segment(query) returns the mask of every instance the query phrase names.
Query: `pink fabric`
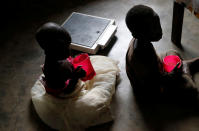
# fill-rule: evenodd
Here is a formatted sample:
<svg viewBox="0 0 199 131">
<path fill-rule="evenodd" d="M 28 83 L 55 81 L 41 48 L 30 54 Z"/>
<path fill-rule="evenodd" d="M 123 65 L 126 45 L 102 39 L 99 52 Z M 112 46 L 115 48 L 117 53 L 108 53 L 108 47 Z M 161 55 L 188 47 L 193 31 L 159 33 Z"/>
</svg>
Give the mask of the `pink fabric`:
<svg viewBox="0 0 199 131">
<path fill-rule="evenodd" d="M 180 60 L 179 56 L 175 55 L 169 55 L 167 56 L 163 59 L 163 63 L 164 69 L 166 72 L 171 72 L 180 61 L 180 65 L 178 67 L 179 69 L 182 63 L 181 58 Z"/>
<path fill-rule="evenodd" d="M 40 80 L 43 85 L 45 88 L 46 92 L 55 96 L 59 96 L 59 94 L 63 92 L 68 86 L 71 79 L 68 79 L 65 83 L 65 87 L 60 89 L 57 89 L 49 88 L 47 85 L 44 77 L 42 77 L 42 80 Z"/>
</svg>

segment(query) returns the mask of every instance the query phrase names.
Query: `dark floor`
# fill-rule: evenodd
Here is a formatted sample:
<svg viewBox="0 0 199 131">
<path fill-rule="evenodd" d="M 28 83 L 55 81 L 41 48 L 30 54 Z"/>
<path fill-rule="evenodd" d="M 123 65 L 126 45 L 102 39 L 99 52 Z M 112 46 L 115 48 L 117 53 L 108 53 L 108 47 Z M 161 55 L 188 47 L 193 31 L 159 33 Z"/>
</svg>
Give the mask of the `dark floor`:
<svg viewBox="0 0 199 131">
<path fill-rule="evenodd" d="M 192 105 L 164 104 L 144 106 L 138 106 L 135 101 L 131 87 L 125 71 L 125 56 L 129 41 L 131 40 L 131 36 L 124 22 L 125 15 L 129 8 L 136 4 L 145 4 L 152 7 L 160 16 L 164 35 L 161 41 L 153 44 L 157 50 L 158 54 L 163 53 L 169 49 L 178 49 L 170 42 L 172 15 L 173 0 L 74 0 L 68 3 L 60 0 L 54 1 L 50 0 L 46 5 L 47 0 L 42 1 L 36 0 L 32 0 L 28 2 L 21 0 L 19 4 L 15 2 L 5 10 L 5 14 L 1 11 L 3 21 L 0 34 L 1 35 L 0 40 L 0 130 L 3 131 L 44 131 L 51 130 L 43 124 L 36 115 L 32 107 L 30 95 L 30 90 L 36 80 L 42 72 L 40 66 L 44 60 L 44 56 L 42 51 L 35 41 L 34 36 L 35 32 L 39 26 L 48 21 L 53 21 L 61 25 L 69 15 L 73 11 L 115 19 L 118 26 L 118 30 L 115 37 L 108 48 L 105 50 L 98 53 L 103 54 L 120 61 L 119 66 L 121 70 L 120 79 L 118 82 L 116 93 L 113 99 L 112 109 L 115 116 L 115 120 L 114 122 L 95 127 L 89 128 L 88 131 L 107 131 L 111 130 L 116 131 L 199 131 L 199 109 Z M 182 38 L 182 44 L 184 49 L 179 51 L 184 58 L 190 58 L 199 56 L 199 20 L 194 17 L 189 11 L 185 10 L 185 14 Z M 7 12 L 11 9 L 11 13 Z"/>
</svg>

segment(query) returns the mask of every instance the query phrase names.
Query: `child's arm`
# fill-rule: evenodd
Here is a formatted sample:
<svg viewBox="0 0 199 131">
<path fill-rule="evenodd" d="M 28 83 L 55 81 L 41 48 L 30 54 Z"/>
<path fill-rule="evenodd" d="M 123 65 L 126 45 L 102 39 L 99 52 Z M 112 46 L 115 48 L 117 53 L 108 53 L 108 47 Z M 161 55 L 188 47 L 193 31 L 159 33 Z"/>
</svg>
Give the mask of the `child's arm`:
<svg viewBox="0 0 199 131">
<path fill-rule="evenodd" d="M 86 76 L 86 72 L 80 67 L 82 66 L 79 66 L 75 69 L 74 70 L 72 74 L 71 79 L 78 79 Z"/>
<path fill-rule="evenodd" d="M 168 83 L 177 82 L 175 81 L 179 79 L 182 78 L 182 66 L 183 68 L 182 64 L 179 69 L 178 67 L 180 63 L 178 63 L 172 71 L 168 73 L 168 72 L 163 71 L 161 74 L 161 78 L 160 79 L 161 83 L 163 83 L 163 85 Z"/>
<path fill-rule="evenodd" d="M 62 60 L 61 66 L 63 73 L 65 81 L 65 86 L 67 86 L 64 90 L 65 93 L 67 94 L 72 93 L 75 89 L 77 83 L 79 79 L 80 78 L 84 77 L 86 74 L 86 72 L 80 67 L 82 66 L 78 66 L 75 70 L 73 66 L 69 61 L 65 60 L 63 62 Z"/>
</svg>

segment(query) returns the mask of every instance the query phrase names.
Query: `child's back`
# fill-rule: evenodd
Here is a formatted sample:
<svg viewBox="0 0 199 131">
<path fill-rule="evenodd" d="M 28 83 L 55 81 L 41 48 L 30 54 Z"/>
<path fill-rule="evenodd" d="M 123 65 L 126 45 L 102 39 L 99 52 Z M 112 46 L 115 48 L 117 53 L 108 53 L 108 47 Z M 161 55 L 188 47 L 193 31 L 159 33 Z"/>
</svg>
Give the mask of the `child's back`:
<svg viewBox="0 0 199 131">
<path fill-rule="evenodd" d="M 152 41 L 158 41 L 162 36 L 162 30 L 160 24 L 159 16 L 150 8 L 143 5 L 138 5 L 129 10 L 126 17 L 126 22 L 127 26 L 135 39 L 132 40 L 129 46 L 126 56 L 126 68 L 127 74 L 130 80 L 130 81 L 135 93 L 140 94 L 140 93 L 144 94 L 159 93 L 160 91 L 159 84 L 160 80 L 161 63 L 151 42 Z"/>
</svg>

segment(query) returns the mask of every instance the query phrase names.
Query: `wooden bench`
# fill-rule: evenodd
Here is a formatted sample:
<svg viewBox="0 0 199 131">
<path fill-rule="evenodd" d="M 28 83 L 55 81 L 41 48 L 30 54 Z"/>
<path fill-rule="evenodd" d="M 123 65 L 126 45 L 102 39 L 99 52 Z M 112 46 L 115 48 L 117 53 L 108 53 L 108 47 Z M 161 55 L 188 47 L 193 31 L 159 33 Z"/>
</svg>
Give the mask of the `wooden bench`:
<svg viewBox="0 0 199 131">
<path fill-rule="evenodd" d="M 184 12 L 184 8 L 186 7 L 185 2 L 184 4 L 183 2 L 181 3 L 174 1 L 173 8 L 173 14 L 172 27 L 171 40 L 177 47 L 182 48 L 181 40 L 182 30 L 183 22 Z M 199 19 L 199 13 L 194 12 L 192 7 L 188 6 L 190 7 L 187 7 L 190 11 L 193 11 L 197 18 L 198 17 Z"/>
</svg>

